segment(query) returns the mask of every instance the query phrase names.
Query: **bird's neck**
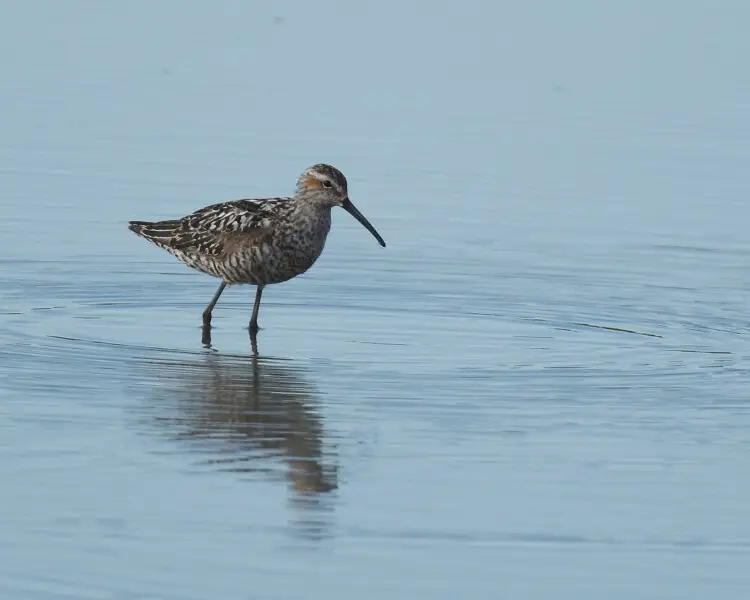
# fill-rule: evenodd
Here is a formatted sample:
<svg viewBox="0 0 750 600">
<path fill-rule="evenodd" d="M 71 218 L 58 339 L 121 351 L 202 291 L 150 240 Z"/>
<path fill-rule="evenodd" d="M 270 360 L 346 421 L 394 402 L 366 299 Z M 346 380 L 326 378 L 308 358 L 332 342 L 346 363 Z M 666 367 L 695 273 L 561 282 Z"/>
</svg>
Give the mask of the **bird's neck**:
<svg viewBox="0 0 750 600">
<path fill-rule="evenodd" d="M 325 202 L 307 199 L 300 200 L 295 203 L 294 212 L 299 221 L 307 223 L 309 227 L 327 233 L 330 228 L 331 222 L 331 205 Z"/>
<path fill-rule="evenodd" d="M 332 208 L 330 204 L 324 200 L 320 200 L 313 198 L 298 198 L 295 204 L 295 211 L 302 213 L 311 215 L 318 214 L 330 214 L 331 208 Z"/>
</svg>

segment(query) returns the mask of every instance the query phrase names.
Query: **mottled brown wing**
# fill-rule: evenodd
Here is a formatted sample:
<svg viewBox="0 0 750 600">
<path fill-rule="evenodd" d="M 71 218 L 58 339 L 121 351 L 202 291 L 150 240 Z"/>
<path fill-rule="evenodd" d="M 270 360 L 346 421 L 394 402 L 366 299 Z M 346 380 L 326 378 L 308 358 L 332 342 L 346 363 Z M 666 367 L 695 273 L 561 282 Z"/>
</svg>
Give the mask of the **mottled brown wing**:
<svg viewBox="0 0 750 600">
<path fill-rule="evenodd" d="M 240 200 L 212 205 L 199 210 L 186 217 L 182 220 L 186 229 L 226 233 L 238 232 L 245 233 L 250 233 L 254 230 L 268 227 L 275 219 L 279 212 L 283 210 L 289 202 L 290 198 L 267 198 L 269 199 L 245 200 Z"/>
<path fill-rule="evenodd" d="M 220 255 L 239 242 L 248 243 L 254 238 L 260 240 L 271 233 L 275 213 L 287 202 L 287 197 L 255 200 L 240 200 L 212 205 L 199 210 L 181 220 L 179 229 L 175 234 L 171 245 L 174 249 L 186 252 L 196 252 L 208 255 Z"/>
</svg>

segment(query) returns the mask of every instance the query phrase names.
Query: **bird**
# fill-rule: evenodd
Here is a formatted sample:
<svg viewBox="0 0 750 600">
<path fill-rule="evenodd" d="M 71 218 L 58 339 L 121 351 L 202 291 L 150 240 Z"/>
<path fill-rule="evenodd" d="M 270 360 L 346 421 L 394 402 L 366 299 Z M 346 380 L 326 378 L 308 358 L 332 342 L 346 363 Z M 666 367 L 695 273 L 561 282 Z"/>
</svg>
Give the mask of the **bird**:
<svg viewBox="0 0 750 600">
<path fill-rule="evenodd" d="M 235 200 L 209 205 L 179 219 L 159 221 L 129 221 L 129 229 L 174 256 L 187 266 L 220 279 L 221 283 L 202 315 L 204 327 L 210 328 L 213 309 L 227 285 L 248 283 L 257 287 L 249 329 L 252 336 L 259 331 L 258 316 L 263 290 L 268 285 L 285 282 L 307 271 L 321 255 L 331 226 L 332 207 L 342 207 L 363 225 L 375 238 L 382 247 L 386 247 L 385 241 L 349 198 L 347 179 L 340 170 L 328 164 L 317 164 L 308 168 L 299 176 L 294 196 Z"/>
</svg>

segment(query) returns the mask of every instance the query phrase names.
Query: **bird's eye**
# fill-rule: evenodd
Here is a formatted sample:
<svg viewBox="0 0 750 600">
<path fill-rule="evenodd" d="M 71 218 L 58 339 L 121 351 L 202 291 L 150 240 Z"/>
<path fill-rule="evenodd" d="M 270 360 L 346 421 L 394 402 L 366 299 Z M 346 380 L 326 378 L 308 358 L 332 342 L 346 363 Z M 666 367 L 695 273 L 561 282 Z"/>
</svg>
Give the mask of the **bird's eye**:
<svg viewBox="0 0 750 600">
<path fill-rule="evenodd" d="M 323 187 L 328 188 L 332 188 L 332 183 L 331 181 L 326 179 L 322 183 Z"/>
</svg>

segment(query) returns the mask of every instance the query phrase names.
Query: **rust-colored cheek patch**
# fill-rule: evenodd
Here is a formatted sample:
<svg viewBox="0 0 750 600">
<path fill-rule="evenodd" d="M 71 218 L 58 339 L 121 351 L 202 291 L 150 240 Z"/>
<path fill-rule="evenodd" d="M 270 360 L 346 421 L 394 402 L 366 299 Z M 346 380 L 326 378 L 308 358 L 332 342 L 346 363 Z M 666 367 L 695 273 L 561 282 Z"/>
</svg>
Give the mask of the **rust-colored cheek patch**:
<svg viewBox="0 0 750 600">
<path fill-rule="evenodd" d="M 322 182 L 317 178 L 312 175 L 308 175 L 305 180 L 305 186 L 314 189 L 318 189 L 322 188 Z"/>
</svg>

